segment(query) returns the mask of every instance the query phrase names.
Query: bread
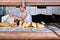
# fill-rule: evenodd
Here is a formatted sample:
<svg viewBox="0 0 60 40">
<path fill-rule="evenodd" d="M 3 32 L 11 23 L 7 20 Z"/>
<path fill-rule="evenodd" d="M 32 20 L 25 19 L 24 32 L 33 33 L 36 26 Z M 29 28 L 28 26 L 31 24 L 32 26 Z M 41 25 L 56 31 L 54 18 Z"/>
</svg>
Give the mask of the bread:
<svg viewBox="0 0 60 40">
<path fill-rule="evenodd" d="M 24 27 L 22 28 L 26 27 L 27 22 L 24 22 L 22 27 Z"/>
<path fill-rule="evenodd" d="M 1 26 L 5 27 L 10 26 L 10 23 L 5 22 L 1 22 L 0 24 L 0 28 Z"/>
<path fill-rule="evenodd" d="M 11 24 L 7 22 L 1 22 L 0 25 L 0 27 L 16 27 L 18 25 L 14 24 Z"/>
<path fill-rule="evenodd" d="M 37 27 L 40 28 L 44 28 L 45 26 L 43 24 L 37 23 Z"/>
<path fill-rule="evenodd" d="M 11 27 L 17 27 L 17 24 L 10 24 Z"/>
<path fill-rule="evenodd" d="M 21 28 L 24 22 L 23 20 L 20 20 L 19 25 Z"/>
<path fill-rule="evenodd" d="M 27 22 L 25 26 L 27 28 L 32 26 L 32 22 Z"/>
<path fill-rule="evenodd" d="M 34 22 L 32 22 L 32 26 L 36 28 L 37 26 L 38 25 Z"/>
</svg>

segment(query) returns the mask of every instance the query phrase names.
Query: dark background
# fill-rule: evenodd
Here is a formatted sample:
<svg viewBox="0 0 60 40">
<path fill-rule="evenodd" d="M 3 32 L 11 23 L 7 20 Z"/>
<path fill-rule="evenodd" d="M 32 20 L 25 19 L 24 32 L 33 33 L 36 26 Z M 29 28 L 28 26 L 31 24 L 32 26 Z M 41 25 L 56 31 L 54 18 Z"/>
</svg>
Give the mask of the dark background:
<svg viewBox="0 0 60 40">
<path fill-rule="evenodd" d="M 47 15 L 39 14 L 37 15 L 32 15 L 32 21 L 37 23 L 38 21 L 40 23 L 42 21 L 46 23 L 60 23 L 60 15 L 53 14 L 51 15 Z"/>
</svg>

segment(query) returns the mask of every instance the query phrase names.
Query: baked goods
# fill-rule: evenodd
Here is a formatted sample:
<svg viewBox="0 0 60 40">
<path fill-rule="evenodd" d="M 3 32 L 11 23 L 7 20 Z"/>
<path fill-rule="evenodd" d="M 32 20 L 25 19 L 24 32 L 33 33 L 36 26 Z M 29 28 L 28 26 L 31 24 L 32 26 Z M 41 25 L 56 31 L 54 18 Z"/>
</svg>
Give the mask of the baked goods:
<svg viewBox="0 0 60 40">
<path fill-rule="evenodd" d="M 27 28 L 32 26 L 32 22 L 27 22 L 25 26 Z"/>
<path fill-rule="evenodd" d="M 10 26 L 10 23 L 5 22 L 1 22 L 0 25 L 1 28 L 2 26 L 5 27 Z"/>
<path fill-rule="evenodd" d="M 11 27 L 17 27 L 17 24 L 10 24 Z"/>
<path fill-rule="evenodd" d="M 43 28 L 46 27 L 42 24 L 33 22 L 24 22 L 22 19 L 19 23 L 19 26 L 25 28 L 31 27 L 38 28 Z"/>
<path fill-rule="evenodd" d="M 22 26 L 24 28 L 26 26 L 27 22 L 24 22 Z"/>
<path fill-rule="evenodd" d="M 20 20 L 19 25 L 21 28 L 24 22 L 23 20 Z"/>
<path fill-rule="evenodd" d="M 38 25 L 34 22 L 32 22 L 32 26 L 36 28 L 37 26 Z"/>
<path fill-rule="evenodd" d="M 0 25 L 0 27 L 16 27 L 18 25 L 14 24 L 11 24 L 7 22 L 1 22 Z"/>
<path fill-rule="evenodd" d="M 40 28 L 44 28 L 45 26 L 43 24 L 37 23 L 37 27 Z"/>
</svg>

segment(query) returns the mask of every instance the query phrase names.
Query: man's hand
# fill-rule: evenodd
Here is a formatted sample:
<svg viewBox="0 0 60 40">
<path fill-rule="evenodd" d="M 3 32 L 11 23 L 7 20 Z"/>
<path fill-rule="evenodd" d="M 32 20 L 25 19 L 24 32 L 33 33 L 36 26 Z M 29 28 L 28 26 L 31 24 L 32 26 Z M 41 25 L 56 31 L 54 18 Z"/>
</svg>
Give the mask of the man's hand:
<svg viewBox="0 0 60 40">
<path fill-rule="evenodd" d="M 19 21 L 24 20 L 21 16 L 19 20 L 21 20 Z"/>
<path fill-rule="evenodd" d="M 22 17 L 14 16 L 15 19 L 20 20 L 24 20 Z"/>
<path fill-rule="evenodd" d="M 10 17 L 14 17 L 14 15 L 13 14 L 9 14 Z"/>
</svg>

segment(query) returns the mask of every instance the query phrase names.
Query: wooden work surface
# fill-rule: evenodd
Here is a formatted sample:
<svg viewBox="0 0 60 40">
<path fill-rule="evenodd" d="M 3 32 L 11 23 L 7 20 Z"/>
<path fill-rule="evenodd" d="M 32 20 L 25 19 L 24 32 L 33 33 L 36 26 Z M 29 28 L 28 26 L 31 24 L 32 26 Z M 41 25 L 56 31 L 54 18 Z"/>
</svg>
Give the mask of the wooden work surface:
<svg viewBox="0 0 60 40">
<path fill-rule="evenodd" d="M 6 39 L 60 39 L 60 37 L 54 34 L 55 33 L 48 32 L 50 33 L 46 32 L 35 33 L 29 32 L 31 33 L 27 32 L 29 33 L 25 32 L 13 32 L 7 33 L 9 32 L 3 32 L 5 33 L 0 32 L 0 38 L 3 39 L 3 38 Z M 59 32 L 59 34 L 60 34 L 60 33 Z"/>
<path fill-rule="evenodd" d="M 39 5 L 60 5 L 60 0 L 26 0 L 26 5 L 36 5 L 34 6 Z M 8 5 L 9 6 L 14 5 L 18 6 L 16 5 L 21 5 L 22 1 L 23 0 L 0 0 L 0 5 L 6 5 L 4 6 Z"/>
</svg>

